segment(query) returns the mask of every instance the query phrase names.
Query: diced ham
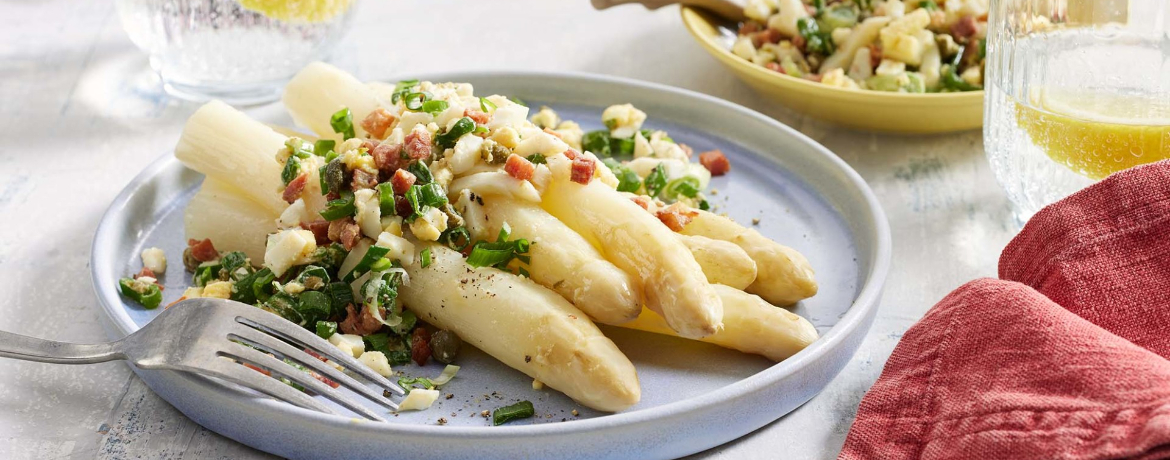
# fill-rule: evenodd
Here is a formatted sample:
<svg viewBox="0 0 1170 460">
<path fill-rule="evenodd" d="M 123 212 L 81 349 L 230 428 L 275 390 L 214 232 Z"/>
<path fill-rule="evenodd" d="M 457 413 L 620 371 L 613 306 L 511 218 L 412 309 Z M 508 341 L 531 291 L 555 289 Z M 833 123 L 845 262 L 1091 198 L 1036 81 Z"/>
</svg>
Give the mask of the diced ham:
<svg viewBox="0 0 1170 460">
<path fill-rule="evenodd" d="M 578 152 L 572 149 L 569 149 L 562 153 L 571 160 L 576 158 L 579 154 Z"/>
<path fill-rule="evenodd" d="M 336 191 L 332 191 L 332 190 L 327 194 L 326 195 L 326 201 L 333 201 L 341 198 L 340 192 Z"/>
<path fill-rule="evenodd" d="M 775 44 L 780 42 L 784 35 L 779 30 L 770 28 L 756 33 L 751 36 L 753 43 L 757 48 L 767 43 Z"/>
<path fill-rule="evenodd" d="M 690 223 L 693 218 L 698 215 L 697 211 L 686 207 L 680 203 L 675 203 L 657 212 L 657 218 L 673 231 L 678 232 L 682 230 L 686 225 Z"/>
<path fill-rule="evenodd" d="M 631 197 L 631 200 L 636 204 L 637 204 L 645 210 L 649 211 L 651 202 L 649 197 L 642 195 L 636 195 Z"/>
<path fill-rule="evenodd" d="M 559 133 L 551 129 L 546 127 L 547 128 L 543 128 L 543 132 L 563 140 L 563 136 Z"/>
<path fill-rule="evenodd" d="M 528 160 L 514 153 L 507 158 L 504 169 L 510 176 L 520 180 L 529 180 L 533 177 L 535 170 L 535 165 Z"/>
<path fill-rule="evenodd" d="M 730 165 L 729 161 L 723 153 L 719 150 L 712 150 L 699 154 L 699 160 L 701 165 L 711 172 L 712 176 L 721 176 L 730 171 Z"/>
<path fill-rule="evenodd" d="M 689 159 L 694 153 L 694 152 L 693 148 L 686 144 L 679 143 L 678 146 L 686 155 Z"/>
<path fill-rule="evenodd" d="M 360 148 L 366 149 L 366 152 L 372 152 L 380 143 L 380 141 L 373 139 L 363 139 Z"/>
<path fill-rule="evenodd" d="M 364 118 L 361 124 L 364 129 L 372 136 L 379 139 L 384 138 L 386 130 L 397 120 L 397 117 L 383 108 L 378 108 Z"/>
<path fill-rule="evenodd" d="M 199 262 L 205 262 L 215 260 L 219 258 L 219 253 L 214 247 L 210 239 L 197 240 L 189 238 L 188 245 L 192 257 Z"/>
<path fill-rule="evenodd" d="M 810 81 L 818 82 L 818 83 L 822 81 L 824 75 L 818 74 L 808 73 L 810 74 L 806 74 L 801 78 L 803 78 Z"/>
<path fill-rule="evenodd" d="M 370 173 L 360 169 L 354 169 L 352 177 L 351 186 L 354 191 L 374 188 L 378 183 L 378 178 L 377 174 Z"/>
<path fill-rule="evenodd" d="M 596 163 L 593 159 L 583 156 L 579 156 L 573 159 L 570 179 L 574 182 L 584 185 L 589 183 L 592 179 L 596 170 Z"/>
<path fill-rule="evenodd" d="M 300 197 L 308 182 L 308 174 L 303 173 L 288 183 L 282 194 L 283 199 L 290 204 L 294 203 Z"/>
<path fill-rule="evenodd" d="M 970 15 L 964 15 L 951 26 L 951 33 L 957 40 L 964 40 L 968 39 L 976 34 L 978 29 L 975 18 Z"/>
<path fill-rule="evenodd" d="M 271 376 L 271 372 L 267 370 L 246 362 L 241 362 L 243 366 L 261 373 L 267 376 Z"/>
<path fill-rule="evenodd" d="M 329 237 L 329 229 L 331 225 L 330 221 L 320 220 L 310 222 L 303 222 L 299 225 L 304 229 L 309 230 L 313 233 L 318 246 L 329 244 L 331 241 Z"/>
<path fill-rule="evenodd" d="M 329 240 L 339 242 L 344 245 L 346 250 L 350 250 L 360 238 L 360 226 L 354 221 L 352 217 L 344 217 L 346 218 L 330 221 L 327 234 Z"/>
<path fill-rule="evenodd" d="M 423 159 L 428 158 L 432 155 L 431 136 L 429 132 L 420 130 L 413 130 L 404 138 L 404 150 L 407 156 L 412 159 Z"/>
<path fill-rule="evenodd" d="M 136 279 L 143 277 L 148 277 L 157 280 L 157 276 L 153 271 L 148 268 L 144 267 L 138 274 L 133 275 L 133 278 Z"/>
<path fill-rule="evenodd" d="M 782 74 L 786 74 L 786 72 L 778 62 L 767 62 L 764 66 L 768 69 Z"/>
<path fill-rule="evenodd" d="M 802 52 L 804 51 L 807 43 L 806 39 L 800 35 L 795 35 L 791 40 L 794 47 Z"/>
<path fill-rule="evenodd" d="M 464 110 L 464 116 L 472 119 L 476 123 L 482 125 L 487 124 L 490 120 L 490 115 L 482 111 L 474 109 L 469 108 Z"/>
<path fill-rule="evenodd" d="M 381 173 L 388 175 L 392 174 L 400 167 L 401 161 L 402 144 L 397 144 L 381 143 L 370 152 L 375 164 Z"/>
<path fill-rule="evenodd" d="M 340 236 L 339 240 L 347 251 L 351 250 L 361 238 L 361 230 L 359 225 L 351 219 L 349 219 L 346 225 L 341 228 Z"/>
<path fill-rule="evenodd" d="M 882 58 L 883 53 L 880 44 L 869 44 L 868 47 L 870 54 L 870 66 L 874 68 L 880 65 Z"/>
<path fill-rule="evenodd" d="M 411 342 L 411 348 L 412 360 L 420 366 L 425 365 L 427 361 L 431 356 L 432 350 L 429 344 L 431 336 L 428 330 L 423 327 L 417 327 L 412 335 Z"/>
<path fill-rule="evenodd" d="M 308 348 L 306 348 L 302 350 L 307 354 L 323 362 L 328 362 L 328 359 L 325 357 Z"/>
<path fill-rule="evenodd" d="M 373 314 L 370 309 L 363 306 L 357 307 L 351 303 L 346 306 L 347 317 L 338 325 L 340 330 L 346 334 L 353 334 L 363 336 L 369 335 L 381 329 L 383 325 Z"/>
<path fill-rule="evenodd" d="M 398 169 L 394 174 L 390 180 L 393 190 L 396 195 L 402 195 L 406 193 L 412 185 L 414 185 L 417 179 L 415 175 L 403 169 Z"/>
<path fill-rule="evenodd" d="M 760 23 L 752 21 L 745 21 L 740 27 L 738 31 L 738 35 L 749 35 L 753 33 L 758 32 L 761 28 Z"/>
<path fill-rule="evenodd" d="M 310 376 L 335 389 L 341 386 L 336 382 L 326 377 L 315 372 L 310 370 L 309 372 Z"/>
<path fill-rule="evenodd" d="M 403 196 L 395 196 L 395 210 L 397 215 L 404 218 L 409 218 L 413 213 L 413 208 L 407 199 Z"/>
</svg>

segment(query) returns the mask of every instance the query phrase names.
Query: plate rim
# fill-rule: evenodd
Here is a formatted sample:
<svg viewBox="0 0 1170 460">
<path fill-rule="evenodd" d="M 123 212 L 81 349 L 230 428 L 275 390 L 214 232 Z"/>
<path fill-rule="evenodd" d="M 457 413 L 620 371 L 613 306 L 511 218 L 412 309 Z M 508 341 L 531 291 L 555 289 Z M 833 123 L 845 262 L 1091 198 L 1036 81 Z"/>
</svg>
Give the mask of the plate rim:
<svg viewBox="0 0 1170 460">
<path fill-rule="evenodd" d="M 864 323 L 867 315 L 878 308 L 885 282 L 888 278 L 892 248 L 889 224 L 884 211 L 870 187 L 852 167 L 821 144 L 796 130 L 770 117 L 732 102 L 694 91 L 646 81 L 584 72 L 556 71 L 486 70 L 470 71 L 429 72 L 412 77 L 434 80 L 464 79 L 469 80 L 506 77 L 523 78 L 554 78 L 605 83 L 673 94 L 716 105 L 758 120 L 806 145 L 836 168 L 860 193 L 873 220 L 876 233 L 873 268 L 859 280 L 862 286 L 852 304 L 838 322 L 810 346 L 792 357 L 736 382 L 701 395 L 631 412 L 620 412 L 571 422 L 512 426 L 447 426 L 381 423 L 354 423 L 354 418 L 315 412 L 264 398 L 249 400 L 273 410 L 337 428 L 355 428 L 380 432 L 425 436 L 490 437 L 522 437 L 556 435 L 633 425 L 715 406 L 743 394 L 756 391 L 793 376 L 836 348 Z M 105 243 L 115 238 L 119 228 L 114 224 L 118 216 L 125 211 L 132 196 L 154 177 L 169 168 L 181 167 L 171 151 L 151 163 L 132 179 L 115 198 L 102 216 L 91 246 L 91 283 L 103 311 L 119 334 L 127 335 L 137 328 L 124 310 L 118 294 L 112 285 L 100 282 L 114 275 L 97 262 L 106 256 Z M 193 375 L 183 374 L 183 378 L 196 379 Z M 388 78 L 378 81 L 394 81 Z"/>
</svg>

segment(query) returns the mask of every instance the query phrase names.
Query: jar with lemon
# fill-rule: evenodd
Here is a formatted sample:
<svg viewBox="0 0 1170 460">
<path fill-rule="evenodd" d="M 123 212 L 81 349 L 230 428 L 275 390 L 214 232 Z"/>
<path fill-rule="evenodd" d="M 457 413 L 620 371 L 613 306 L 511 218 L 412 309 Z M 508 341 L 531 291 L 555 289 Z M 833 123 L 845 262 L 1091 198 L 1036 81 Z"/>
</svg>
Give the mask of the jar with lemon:
<svg viewBox="0 0 1170 460">
<path fill-rule="evenodd" d="M 191 100 L 219 99 L 237 105 L 257 104 L 277 99 L 284 84 L 300 69 L 310 62 L 324 58 L 346 29 L 354 0 L 207 0 L 197 1 L 175 0 L 117 0 L 117 9 L 124 28 L 132 41 L 149 54 L 150 66 L 159 76 L 165 90 L 173 96 Z"/>
<path fill-rule="evenodd" d="M 985 148 L 995 176 L 1008 193 L 1020 221 L 1026 220 L 1039 209 L 1115 172 L 1143 164 L 1170 158 L 1170 44 L 1165 38 L 1170 17 L 1170 3 L 1159 0 L 992 0 L 988 48 L 987 91 L 984 134 Z"/>
</svg>

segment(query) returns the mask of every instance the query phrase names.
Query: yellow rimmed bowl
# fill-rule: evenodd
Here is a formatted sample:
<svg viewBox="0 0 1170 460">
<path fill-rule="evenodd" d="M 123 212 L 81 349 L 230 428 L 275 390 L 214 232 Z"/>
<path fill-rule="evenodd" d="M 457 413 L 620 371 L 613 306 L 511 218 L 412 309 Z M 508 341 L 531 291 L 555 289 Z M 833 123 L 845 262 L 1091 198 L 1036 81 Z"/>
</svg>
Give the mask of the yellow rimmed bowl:
<svg viewBox="0 0 1170 460">
<path fill-rule="evenodd" d="M 982 126 L 983 112 L 983 91 L 952 93 L 913 94 L 841 89 L 778 73 L 753 64 L 731 53 L 730 46 L 733 32 L 720 31 L 721 20 L 701 10 L 683 6 L 681 10 L 683 23 L 698 43 L 746 83 L 764 96 L 797 111 L 816 118 L 858 129 L 885 132 L 926 134 L 951 132 L 976 129 Z"/>
</svg>

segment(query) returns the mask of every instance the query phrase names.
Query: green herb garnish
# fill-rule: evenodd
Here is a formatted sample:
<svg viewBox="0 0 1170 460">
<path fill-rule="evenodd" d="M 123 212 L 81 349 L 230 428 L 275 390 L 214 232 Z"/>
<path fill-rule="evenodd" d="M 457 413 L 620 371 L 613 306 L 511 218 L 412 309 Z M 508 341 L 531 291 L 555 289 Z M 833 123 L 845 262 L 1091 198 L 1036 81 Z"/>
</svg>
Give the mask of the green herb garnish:
<svg viewBox="0 0 1170 460">
<path fill-rule="evenodd" d="M 315 155 L 325 157 L 328 153 L 333 151 L 336 145 L 336 141 L 329 139 L 319 139 L 314 144 L 314 148 L 313 152 Z"/>
<path fill-rule="evenodd" d="M 473 131 L 477 125 L 470 117 L 464 117 L 460 119 L 446 132 L 437 136 L 435 140 L 436 144 L 442 149 L 450 148 L 454 146 L 460 137 Z"/>
<path fill-rule="evenodd" d="M 316 324 L 316 334 L 323 339 L 327 339 L 337 333 L 338 327 L 337 322 L 327 321 L 318 321 Z"/>
<path fill-rule="evenodd" d="M 149 283 L 131 278 L 121 278 L 119 281 L 119 286 L 121 293 L 132 301 L 137 303 L 148 309 L 155 309 L 161 304 L 162 298 L 162 293 L 160 287 L 154 283 Z"/>
<path fill-rule="evenodd" d="M 347 191 L 343 191 L 340 198 L 335 200 L 329 201 L 326 205 L 325 209 L 321 210 L 319 213 L 325 220 L 332 221 L 341 219 L 346 217 L 353 216 L 356 212 L 356 206 L 352 192 Z"/>
<path fill-rule="evenodd" d="M 431 248 L 428 247 L 422 250 L 420 254 L 420 262 L 422 268 L 426 268 L 432 263 L 431 254 Z"/>
<path fill-rule="evenodd" d="M 652 171 L 648 174 L 643 183 L 647 195 L 653 197 L 657 197 L 667 184 L 667 178 L 664 165 L 661 163 L 654 167 Z"/>
<path fill-rule="evenodd" d="M 514 420 L 529 418 L 535 415 L 534 405 L 529 401 L 522 401 L 515 404 L 498 408 L 493 411 L 493 425 L 498 426 Z"/>
<path fill-rule="evenodd" d="M 346 107 L 334 113 L 331 117 L 330 124 L 335 133 L 342 134 L 344 140 L 356 137 L 353 122 L 352 115 L 348 107 Z"/>
</svg>

